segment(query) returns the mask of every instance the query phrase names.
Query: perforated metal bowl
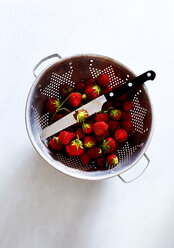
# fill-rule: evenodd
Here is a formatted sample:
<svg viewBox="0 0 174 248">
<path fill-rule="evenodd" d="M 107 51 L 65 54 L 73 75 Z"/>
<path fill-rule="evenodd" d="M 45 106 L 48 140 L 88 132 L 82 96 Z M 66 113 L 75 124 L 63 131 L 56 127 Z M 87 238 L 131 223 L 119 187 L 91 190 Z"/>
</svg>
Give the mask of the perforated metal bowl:
<svg viewBox="0 0 174 248">
<path fill-rule="evenodd" d="M 26 127 L 31 141 L 36 150 L 45 161 L 58 170 L 66 174 L 80 179 L 97 180 L 109 178 L 115 176 L 119 176 L 124 182 L 124 179 L 119 175 L 126 171 L 136 164 L 144 154 L 147 160 L 147 164 L 145 168 L 149 165 L 149 160 L 145 152 L 149 144 L 152 134 L 152 109 L 146 87 L 144 85 L 135 90 L 130 97 L 134 103 L 134 108 L 131 112 L 133 126 L 134 124 L 135 132 L 122 148 L 118 150 L 119 162 L 116 167 L 108 166 L 106 170 L 96 170 L 94 162 L 86 166 L 82 165 L 78 157 L 72 158 L 65 157 L 59 152 L 55 153 L 51 152 L 46 144 L 41 140 L 40 136 L 43 129 L 48 126 L 49 117 L 49 113 L 45 112 L 45 101 L 50 97 L 56 97 L 60 99 L 59 90 L 60 85 L 64 84 L 68 84 L 74 87 L 75 83 L 85 79 L 94 78 L 101 72 L 106 73 L 110 78 L 111 83 L 110 86 L 112 87 L 116 85 L 123 84 L 125 81 L 130 80 L 135 77 L 135 74 L 125 66 L 116 60 L 104 56 L 89 54 L 78 55 L 62 59 L 59 54 L 53 54 L 41 60 L 35 67 L 33 71 L 36 78 L 30 90 L 26 104 Z M 37 76 L 36 76 L 35 71 L 42 62 L 53 57 L 59 58 L 59 60 L 48 67 Z"/>
</svg>

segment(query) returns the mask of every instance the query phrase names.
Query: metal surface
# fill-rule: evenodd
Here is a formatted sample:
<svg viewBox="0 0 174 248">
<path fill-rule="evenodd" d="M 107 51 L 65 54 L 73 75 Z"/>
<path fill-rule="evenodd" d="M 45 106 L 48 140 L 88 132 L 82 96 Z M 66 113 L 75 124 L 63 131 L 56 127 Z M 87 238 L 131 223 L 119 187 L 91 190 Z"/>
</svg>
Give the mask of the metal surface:
<svg viewBox="0 0 174 248">
<path fill-rule="evenodd" d="M 42 140 L 49 137 L 70 126 L 76 123 L 77 121 L 74 117 L 75 112 L 80 110 L 84 108 L 88 111 L 89 116 L 95 113 L 100 111 L 103 104 L 103 103 L 107 101 L 104 95 L 103 95 L 96 99 L 95 99 L 92 101 L 77 109 L 66 116 L 57 121 L 44 129 L 43 130 L 41 136 L 41 138 Z"/>
<path fill-rule="evenodd" d="M 125 183 L 130 183 L 139 178 L 146 170 L 149 165 L 150 161 L 150 160 L 146 153 L 144 153 L 144 156 L 147 161 L 147 164 L 146 165 L 140 174 L 131 180 L 128 181 L 125 179 L 120 175 L 117 176 Z"/>
<path fill-rule="evenodd" d="M 65 83 L 74 87 L 75 83 L 81 81 L 82 79 L 86 80 L 91 77 L 95 78 L 100 73 L 106 73 L 110 78 L 110 86 L 113 87 L 117 85 L 123 84 L 129 80 L 133 79 L 136 75 L 123 65 L 117 61 L 104 56 L 89 54 L 85 54 L 83 55 L 78 55 L 62 59 L 52 65 L 43 71 L 34 82 L 29 93 L 26 105 L 26 127 L 31 141 L 36 150 L 41 156 L 49 164 L 60 171 L 68 175 L 82 179 L 93 180 L 99 180 L 108 178 L 119 175 L 128 170 L 137 163 L 144 154 L 150 142 L 153 133 L 152 112 L 151 104 L 148 95 L 147 90 L 145 86 L 141 86 L 133 92 L 130 96 L 134 103 L 134 108 L 131 112 L 132 118 L 132 122 L 135 128 L 135 132 L 118 152 L 119 162 L 116 167 L 107 166 L 106 170 L 95 170 L 95 162 L 86 166 L 82 165 L 78 157 L 72 158 L 68 158 L 60 153 L 54 153 L 49 150 L 47 143 L 42 141 L 40 137 L 43 129 L 49 125 L 49 113 L 45 112 L 44 104 L 48 97 L 56 97 L 60 99 L 59 92 L 59 86 Z"/>
<path fill-rule="evenodd" d="M 33 70 L 33 73 L 36 78 L 37 78 L 37 76 L 35 72 L 38 67 L 44 62 L 52 58 L 56 57 L 60 59 L 63 58 L 58 54 L 53 54 L 51 55 L 50 55 L 44 58 L 37 63 Z"/>
</svg>

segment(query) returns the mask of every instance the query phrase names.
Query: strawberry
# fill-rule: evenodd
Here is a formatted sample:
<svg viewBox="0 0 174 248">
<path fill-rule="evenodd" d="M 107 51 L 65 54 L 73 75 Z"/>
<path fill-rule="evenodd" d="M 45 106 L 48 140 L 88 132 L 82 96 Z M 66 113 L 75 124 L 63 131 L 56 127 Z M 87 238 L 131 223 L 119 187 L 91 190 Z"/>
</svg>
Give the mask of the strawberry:
<svg viewBox="0 0 174 248">
<path fill-rule="evenodd" d="M 114 90 L 109 86 L 106 87 L 106 88 L 102 90 L 101 94 L 104 94 L 110 92 L 112 90 Z"/>
<path fill-rule="evenodd" d="M 96 135 L 96 137 L 95 137 L 97 141 L 101 142 L 99 141 L 101 141 L 108 136 L 109 136 L 109 133 L 107 129 L 102 135 Z"/>
<path fill-rule="evenodd" d="M 74 116 L 77 121 L 77 122 L 82 123 L 86 120 L 84 119 L 87 119 L 89 116 L 88 112 L 86 110 L 82 109 L 83 110 L 76 111 L 74 115 Z"/>
<path fill-rule="evenodd" d="M 64 131 L 71 132 L 69 133 L 74 133 L 74 128 L 76 128 L 78 124 L 79 123 L 76 123 L 71 126 L 67 127 Z"/>
<path fill-rule="evenodd" d="M 126 101 L 127 97 L 127 94 L 125 94 L 121 96 L 116 98 L 118 101 Z"/>
<path fill-rule="evenodd" d="M 86 85 L 90 85 L 93 84 L 94 85 L 95 84 L 95 80 L 92 78 L 91 78 L 87 80 Z"/>
<path fill-rule="evenodd" d="M 47 101 L 45 106 L 47 111 L 51 114 L 53 115 L 60 106 L 60 101 L 56 98 L 49 98 Z"/>
<path fill-rule="evenodd" d="M 105 165 L 105 158 L 103 157 L 101 157 L 97 159 L 97 165 L 100 167 L 104 167 Z"/>
<path fill-rule="evenodd" d="M 68 99 L 68 103 L 73 107 L 77 107 L 81 104 L 82 100 L 82 95 L 79 93 L 71 93 Z"/>
<path fill-rule="evenodd" d="M 73 89 L 70 85 L 66 84 L 62 85 L 60 87 L 60 94 L 61 96 L 65 96 L 69 95 L 72 91 Z"/>
<path fill-rule="evenodd" d="M 55 135 L 49 142 L 50 149 L 51 148 L 54 150 L 58 151 L 62 150 L 63 146 L 63 145 L 60 141 L 59 137 L 55 137 Z"/>
<path fill-rule="evenodd" d="M 110 117 L 114 120 L 119 120 L 121 118 L 122 112 L 121 110 L 117 109 L 113 109 L 112 111 L 111 109 L 109 116 L 110 114 Z"/>
<path fill-rule="evenodd" d="M 118 162 L 118 158 L 115 154 L 111 154 L 107 156 L 107 161 L 109 165 L 116 165 Z"/>
<path fill-rule="evenodd" d="M 95 146 L 95 147 L 90 148 L 87 152 L 87 154 L 90 158 L 95 159 L 96 159 L 102 155 L 102 150 L 98 147 Z"/>
<path fill-rule="evenodd" d="M 65 131 L 61 131 L 59 136 L 60 142 L 65 145 L 66 145 L 71 142 L 71 141 L 75 136 L 75 134 L 71 132 Z"/>
<path fill-rule="evenodd" d="M 102 88 L 107 88 L 105 87 L 109 86 L 110 82 L 110 79 L 107 74 L 102 74 L 98 76 L 97 79 L 97 84 Z"/>
<path fill-rule="evenodd" d="M 54 122 L 62 118 L 64 115 L 60 113 L 59 113 L 55 115 L 53 119 L 53 123 Z"/>
<path fill-rule="evenodd" d="M 69 156 L 79 156 L 83 154 L 84 152 L 84 150 L 83 145 L 81 140 L 77 139 L 76 139 L 74 140 L 70 143 L 71 144 L 66 145 L 66 151 Z"/>
<path fill-rule="evenodd" d="M 115 131 L 114 136 L 117 142 L 118 141 L 120 143 L 121 143 L 127 140 L 128 134 L 124 129 L 119 129 Z"/>
<path fill-rule="evenodd" d="M 121 102 L 119 101 L 114 101 L 114 108 L 116 109 L 120 109 L 121 105 Z"/>
<path fill-rule="evenodd" d="M 81 82 L 77 82 L 76 84 L 75 82 L 74 90 L 81 93 L 83 92 L 86 86 L 85 83 Z"/>
<path fill-rule="evenodd" d="M 92 133 L 93 129 L 93 127 L 91 123 L 83 123 L 82 126 L 83 133 L 88 134 Z"/>
<path fill-rule="evenodd" d="M 109 137 L 104 140 L 103 141 L 102 148 L 105 154 L 106 153 L 113 153 L 114 152 L 116 148 L 116 144 L 115 140 L 111 137 Z"/>
<path fill-rule="evenodd" d="M 106 111 L 110 108 L 114 106 L 114 102 L 110 100 L 111 101 L 106 101 L 102 106 L 102 110 Z"/>
<path fill-rule="evenodd" d="M 83 144 L 86 148 L 90 148 L 96 145 L 96 141 L 94 137 L 90 136 L 86 136 L 83 142 Z"/>
<path fill-rule="evenodd" d="M 85 165 L 89 163 L 91 159 L 87 154 L 88 153 L 85 153 L 79 156 L 79 157 L 82 164 Z"/>
<path fill-rule="evenodd" d="M 96 122 L 101 121 L 108 122 L 109 118 L 109 117 L 108 113 L 102 112 L 101 113 L 97 113 L 95 116 L 95 120 Z"/>
<path fill-rule="evenodd" d="M 128 100 L 124 102 L 123 105 L 123 109 L 124 111 L 128 111 L 134 108 L 134 105 L 132 100 Z"/>
<path fill-rule="evenodd" d="M 77 138 L 81 139 L 80 140 L 85 138 L 85 136 L 83 132 L 82 133 L 82 128 L 78 128 L 76 131 L 76 133 L 75 133 Z"/>
<path fill-rule="evenodd" d="M 129 121 L 133 118 L 132 117 L 130 113 L 131 112 L 122 112 L 121 120 L 124 121 Z"/>
<path fill-rule="evenodd" d="M 93 125 L 93 129 L 96 135 L 100 135 L 104 134 L 104 132 L 108 130 L 108 125 L 103 121 L 99 121 L 101 122 L 95 122 Z"/>
<path fill-rule="evenodd" d="M 84 93 L 87 97 L 88 100 L 92 100 L 96 98 L 100 95 L 101 89 L 98 85 L 88 85 L 85 89 Z"/>
<path fill-rule="evenodd" d="M 121 123 L 121 127 L 126 130 L 128 134 L 132 134 L 134 131 L 134 127 L 131 121 L 122 121 Z"/>
<path fill-rule="evenodd" d="M 112 133 L 113 132 L 116 131 L 119 127 L 119 122 L 115 120 L 116 121 L 112 120 L 114 121 L 108 121 L 109 129 Z"/>
</svg>

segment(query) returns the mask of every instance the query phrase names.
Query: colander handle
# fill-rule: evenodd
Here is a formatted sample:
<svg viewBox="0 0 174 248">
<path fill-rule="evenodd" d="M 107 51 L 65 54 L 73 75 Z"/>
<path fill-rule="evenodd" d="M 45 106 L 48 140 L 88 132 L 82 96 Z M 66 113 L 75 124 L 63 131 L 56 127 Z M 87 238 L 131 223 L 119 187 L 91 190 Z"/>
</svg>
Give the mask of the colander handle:
<svg viewBox="0 0 174 248">
<path fill-rule="evenodd" d="M 125 183 L 129 183 L 139 178 L 145 171 L 149 165 L 150 161 L 150 160 L 146 153 L 144 153 L 144 157 L 146 158 L 147 162 L 146 166 L 145 167 L 141 173 L 133 179 L 129 181 L 126 180 L 120 175 L 117 176 Z"/>
<path fill-rule="evenodd" d="M 63 58 L 58 54 L 53 54 L 51 55 L 50 55 L 44 58 L 37 63 L 33 70 L 33 73 L 36 78 L 37 78 L 37 76 L 35 72 L 38 67 L 45 61 L 52 58 L 57 57 L 60 59 Z"/>
</svg>

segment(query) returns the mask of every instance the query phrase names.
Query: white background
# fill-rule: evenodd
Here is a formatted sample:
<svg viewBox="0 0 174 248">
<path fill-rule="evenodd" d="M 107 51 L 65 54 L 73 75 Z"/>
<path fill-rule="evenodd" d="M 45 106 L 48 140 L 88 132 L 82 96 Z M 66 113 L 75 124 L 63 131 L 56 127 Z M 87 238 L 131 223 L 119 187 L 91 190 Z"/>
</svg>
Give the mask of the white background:
<svg viewBox="0 0 174 248">
<path fill-rule="evenodd" d="M 0 7 L 0 115 L 1 119 L 0 156 L 0 248 L 45 248 L 49 247 L 84 248 L 118 248 L 174 248 L 174 164 L 173 160 L 174 138 L 173 130 L 174 114 L 173 94 L 174 86 L 173 78 L 174 54 L 173 46 L 174 38 L 174 2 L 167 0 L 135 0 L 131 1 L 125 0 L 92 0 L 84 1 L 76 0 L 24 1 L 0 0 Z M 109 56 L 120 61 L 129 67 L 138 75 L 149 69 L 155 70 L 157 75 L 156 80 L 147 84 L 154 110 L 155 118 L 155 129 L 152 141 L 148 149 L 147 154 L 151 160 L 150 166 L 141 178 L 129 184 L 125 184 L 116 177 L 108 180 L 94 182 L 78 180 L 65 175 L 48 166 L 38 155 L 33 148 L 27 136 L 25 128 L 24 115 L 25 103 L 28 92 L 34 80 L 32 70 L 36 63 L 44 57 L 53 53 L 58 53 L 63 57 L 86 52 Z M 132 179 L 136 174 L 135 170 L 131 175 Z M 144 165 L 146 161 L 142 159 L 140 163 Z"/>
</svg>

